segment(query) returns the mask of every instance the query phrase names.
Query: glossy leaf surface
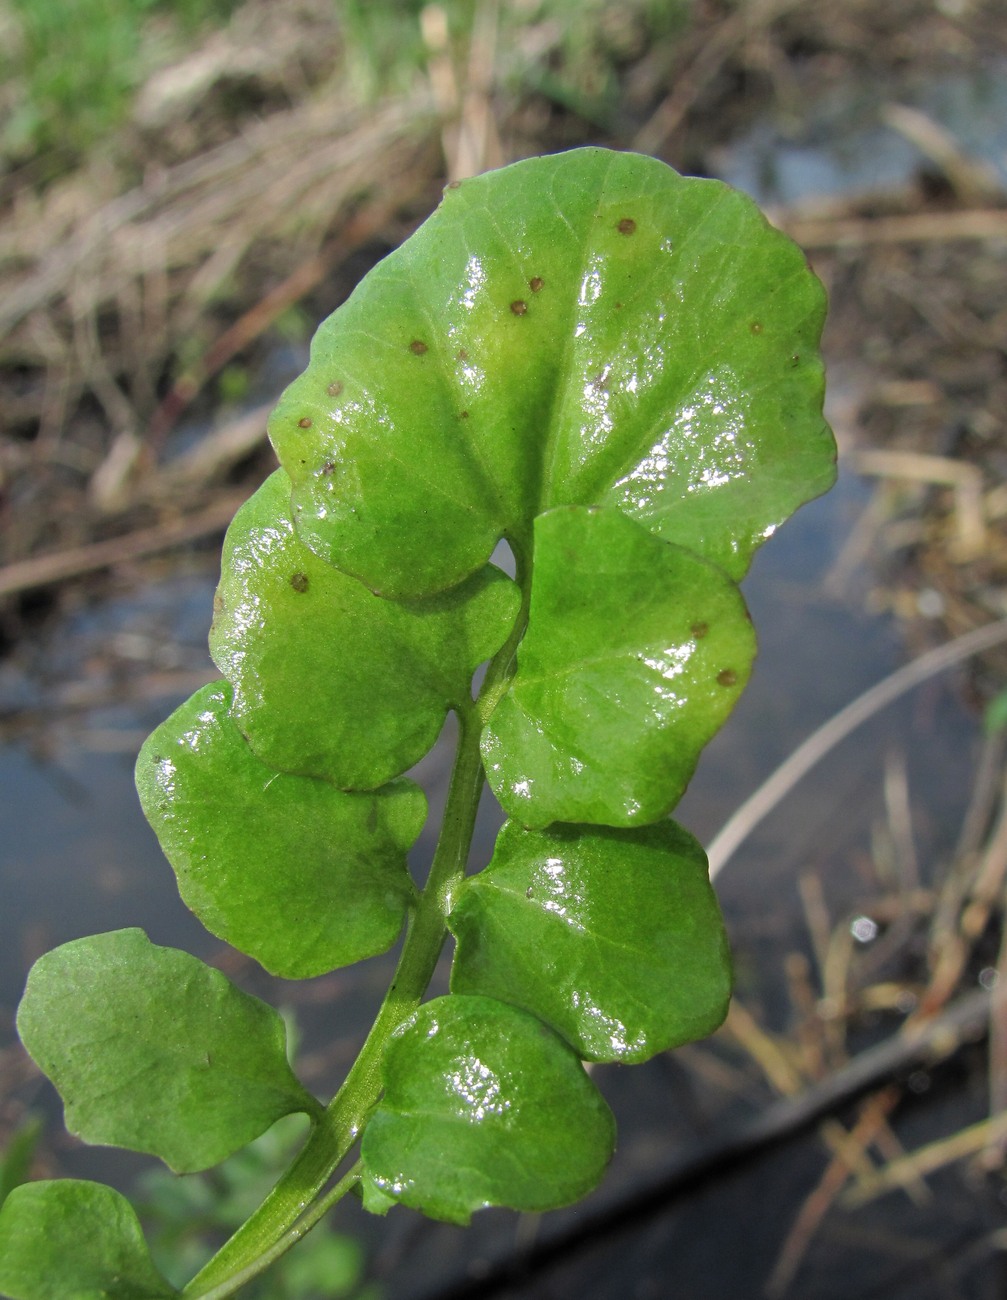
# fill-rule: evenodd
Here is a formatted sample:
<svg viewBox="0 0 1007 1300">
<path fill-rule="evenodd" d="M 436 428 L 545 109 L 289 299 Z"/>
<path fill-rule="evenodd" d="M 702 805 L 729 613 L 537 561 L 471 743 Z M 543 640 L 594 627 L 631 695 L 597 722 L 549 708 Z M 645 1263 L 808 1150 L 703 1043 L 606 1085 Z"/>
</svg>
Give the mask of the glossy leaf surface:
<svg viewBox="0 0 1007 1300">
<path fill-rule="evenodd" d="M 448 922 L 458 939 L 451 980 L 454 992 L 495 997 L 521 1006 L 555 1028 L 584 1059 L 631 1063 L 714 1032 L 726 1013 L 732 983 L 726 934 L 701 845 L 682 828 L 668 821 L 633 830 L 556 826 L 545 832 L 528 831 L 509 821 L 501 831 L 490 866 L 465 882 Z"/>
<path fill-rule="evenodd" d="M 668 813 L 682 795 L 703 748 L 728 715 L 747 680 L 755 650 L 754 633 L 737 586 L 721 570 L 680 547 L 663 542 L 615 509 L 567 508 L 542 515 L 535 524 L 535 562 L 528 629 L 518 651 L 516 676 L 484 732 L 483 750 L 490 786 L 509 815 L 532 828 L 559 821 L 622 826 L 654 822 Z"/>
<path fill-rule="evenodd" d="M 365 1128 L 362 1148 L 365 1205 L 381 1213 L 392 1203 L 402 1203 L 440 1219 L 467 1224 L 473 1211 L 493 1204 L 534 1212 L 567 1204 L 586 1194 L 599 1180 L 614 1146 L 614 1123 L 608 1107 L 570 1048 L 538 1019 L 492 998 L 450 995 L 423 1005 L 391 1042 L 384 1058 L 384 1096 Z"/>
<path fill-rule="evenodd" d="M 503 645 L 519 606 L 519 589 L 497 568 L 487 566 L 454 591 L 427 601 L 402 604 L 378 598 L 358 582 L 317 558 L 296 536 L 290 518 L 290 480 L 279 469 L 239 511 L 227 532 L 210 642 L 214 662 L 235 688 L 232 714 L 260 758 L 279 770 L 327 778 L 344 789 L 371 789 L 404 772 L 433 746 L 449 707 L 470 700 L 473 670 Z"/>
<path fill-rule="evenodd" d="M 31 970 L 18 1015 L 18 1030 L 26 1048 L 63 1097 L 67 1129 L 89 1142 L 119 1146 L 158 1156 L 179 1173 L 210 1168 L 256 1137 L 282 1115 L 302 1110 L 316 1116 L 321 1108 L 293 1076 L 287 1060 L 285 1027 L 279 1015 L 264 1003 L 238 989 L 220 973 L 185 952 L 152 944 L 141 929 L 129 929 L 72 941 L 42 956 Z"/>
<path fill-rule="evenodd" d="M 346 793 L 319 779 L 279 773 L 257 759 L 229 714 L 230 686 L 217 682 L 199 690 L 146 740 L 137 762 L 137 786 L 144 811 L 177 875 L 181 896 L 207 928 L 284 978 L 315 976 L 386 950 L 397 938 L 414 891 L 405 856 L 423 826 L 427 804 L 420 788 L 401 780 L 370 793 Z"/>
<path fill-rule="evenodd" d="M 67 1179 L 24 1184 L 13 1191 L 0 1212 L 0 1291 L 11 1300 L 159 1300 L 179 1294 L 159 1273 L 150 1257 L 137 1216 L 128 1201 L 114 1189 L 94 1182 Z"/>
<path fill-rule="evenodd" d="M 537 513 L 564 504 L 615 504 L 660 536 L 689 547 L 741 577 L 755 548 L 802 502 L 826 489 L 834 478 L 834 445 L 822 417 L 823 378 L 817 348 L 825 310 L 824 292 L 796 245 L 769 226 L 750 199 L 715 181 L 683 178 L 656 159 L 595 148 L 528 160 L 448 187 L 440 207 L 415 235 L 374 269 L 315 335 L 308 371 L 288 388 L 270 421 L 270 435 L 294 486 L 293 508 L 301 536 L 316 553 L 385 595 L 417 596 L 449 588 L 482 567 L 501 535 L 524 544 Z"/>
</svg>

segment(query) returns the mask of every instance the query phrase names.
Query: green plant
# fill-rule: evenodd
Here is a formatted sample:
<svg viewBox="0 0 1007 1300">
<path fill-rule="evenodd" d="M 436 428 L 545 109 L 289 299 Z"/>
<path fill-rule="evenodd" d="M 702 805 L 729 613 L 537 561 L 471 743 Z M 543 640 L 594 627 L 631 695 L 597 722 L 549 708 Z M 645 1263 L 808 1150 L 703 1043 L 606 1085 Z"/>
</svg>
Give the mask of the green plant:
<svg viewBox="0 0 1007 1300">
<path fill-rule="evenodd" d="M 769 227 L 750 201 L 715 182 L 685 179 L 651 158 L 592 149 L 528 161 L 451 187 L 424 228 L 374 270 L 315 336 L 309 368 L 284 394 L 269 426 L 282 466 L 237 514 L 226 539 L 210 649 L 225 679 L 198 692 L 148 739 L 137 764 L 138 791 L 190 906 L 210 929 L 285 978 L 307 978 L 388 949 L 407 923 L 398 969 L 358 1059 L 328 1106 L 308 1094 L 288 1066 L 280 1018 L 195 959 L 130 930 L 78 940 L 44 956 L 32 971 L 18 1018 L 24 1043 L 64 1096 L 68 1126 L 84 1138 L 154 1153 L 179 1172 L 213 1166 L 292 1111 L 310 1116 L 308 1140 L 269 1196 L 181 1294 L 229 1296 L 311 1227 L 351 1187 L 379 1214 L 400 1203 L 461 1224 L 486 1204 L 540 1211 L 576 1200 L 597 1184 L 613 1147 L 614 1119 L 581 1060 L 632 1063 L 714 1030 L 725 1012 L 731 980 L 726 940 L 700 845 L 667 817 L 748 678 L 755 638 L 737 585 L 754 551 L 801 502 L 831 485 L 835 450 L 821 412 L 823 291 L 796 246 Z M 177 1295 L 153 1267 L 129 1205 L 109 1188 L 53 1181 L 17 1188 L 0 1218 L 0 1283 L 14 1298 Z M 427 815 L 423 792 L 403 775 L 433 744 L 449 711 L 457 718 L 457 753 L 437 848 L 423 889 L 414 886 L 405 858 Z M 476 805 L 486 780 L 508 815 L 489 866 L 466 876 Z M 449 928 L 457 938 L 450 995 L 422 1002 Z M 514 551 L 515 580 L 487 561 L 501 537 Z"/>
<path fill-rule="evenodd" d="M 227 1237 L 245 1222 L 304 1142 L 304 1117 L 291 1115 L 277 1122 L 266 1133 L 205 1174 L 179 1179 L 164 1167 L 153 1167 L 140 1177 L 133 1198 L 146 1229 L 152 1257 L 162 1273 L 169 1279 L 190 1277 L 198 1271 Z M 361 1285 L 365 1264 L 363 1248 L 355 1239 L 319 1224 L 298 1248 L 275 1263 L 266 1276 L 254 1280 L 242 1291 L 248 1300 L 337 1300 L 348 1296 L 356 1300 L 380 1300 L 376 1286 Z"/>
<path fill-rule="evenodd" d="M 0 70 L 17 85 L 18 92 L 0 132 L 0 155 L 18 157 L 51 152 L 65 165 L 76 161 L 124 119 L 133 91 L 147 69 L 143 51 L 143 27 L 153 13 L 167 14 L 177 28 L 191 33 L 202 25 L 225 23 L 237 0 L 11 0 L 0 58 Z"/>
</svg>

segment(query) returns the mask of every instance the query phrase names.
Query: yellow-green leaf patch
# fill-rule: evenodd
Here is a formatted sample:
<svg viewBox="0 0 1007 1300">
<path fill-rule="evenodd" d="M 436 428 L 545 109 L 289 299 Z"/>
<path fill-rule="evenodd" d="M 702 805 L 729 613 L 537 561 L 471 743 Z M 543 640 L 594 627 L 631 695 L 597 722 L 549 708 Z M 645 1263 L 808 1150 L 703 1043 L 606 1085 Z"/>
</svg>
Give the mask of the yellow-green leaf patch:
<svg viewBox="0 0 1007 1300">
<path fill-rule="evenodd" d="M 317 332 L 306 372 L 287 389 L 270 420 L 270 437 L 294 485 L 293 509 L 300 533 L 312 550 L 382 594 L 412 597 L 447 589 L 481 568 L 501 535 L 523 546 L 536 515 L 559 504 L 614 504 L 661 537 L 689 547 L 741 577 L 755 548 L 802 502 L 828 488 L 834 477 L 834 443 L 821 414 L 824 383 L 818 349 L 826 295 L 795 244 L 770 227 L 750 199 L 716 181 L 683 177 L 652 157 L 583 148 L 519 163 L 448 187 L 442 204 L 414 236 L 376 267 Z"/>
</svg>

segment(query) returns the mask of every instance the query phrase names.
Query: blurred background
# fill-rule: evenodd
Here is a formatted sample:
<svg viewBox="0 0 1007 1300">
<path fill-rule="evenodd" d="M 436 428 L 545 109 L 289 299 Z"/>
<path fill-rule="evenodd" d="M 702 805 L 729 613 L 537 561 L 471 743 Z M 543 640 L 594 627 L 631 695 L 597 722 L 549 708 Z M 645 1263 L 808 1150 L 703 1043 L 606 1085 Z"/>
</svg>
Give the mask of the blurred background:
<svg viewBox="0 0 1007 1300">
<path fill-rule="evenodd" d="M 327 1098 L 352 1060 L 388 979 L 390 957 L 302 984 L 278 982 L 207 934 L 185 910 L 132 790 L 132 760 L 145 734 L 214 672 L 205 649 L 222 532 L 233 511 L 275 465 L 263 432 L 269 404 L 304 365 L 313 326 L 434 209 L 445 182 L 535 154 L 592 143 L 637 150 L 747 190 L 804 248 L 830 293 L 828 411 L 842 448 L 839 487 L 800 512 L 758 559 L 745 588 L 763 647 L 754 680 L 735 716 L 709 750 L 677 817 L 709 845 L 736 953 L 737 999 L 717 1037 L 640 1067 L 594 1071 L 620 1122 L 620 1148 L 605 1184 L 583 1207 L 541 1218 L 485 1211 L 466 1232 L 401 1212 L 370 1221 L 351 1199 L 252 1294 L 270 1298 L 625 1297 L 1002 1297 L 1007 1291 L 1007 950 L 1002 943 L 1007 846 L 1007 197 L 1007 4 L 1002 0 L 456 0 L 441 5 L 360 0 L 0 0 L 0 1196 L 25 1177 L 86 1176 L 112 1182 L 140 1205 L 164 1270 L 181 1282 L 254 1204 L 297 1140 L 295 1120 L 211 1175 L 175 1180 L 128 1153 L 86 1149 L 62 1132 L 58 1099 L 18 1046 L 13 1018 L 28 967 L 43 950 L 82 934 L 134 924 L 213 963 L 288 1014 L 306 1084 Z M 438 749 L 417 773 L 437 804 L 447 761 Z M 475 855 L 487 860 L 499 815 L 485 807 Z M 433 818 L 415 853 L 420 877 L 432 847 Z"/>
</svg>

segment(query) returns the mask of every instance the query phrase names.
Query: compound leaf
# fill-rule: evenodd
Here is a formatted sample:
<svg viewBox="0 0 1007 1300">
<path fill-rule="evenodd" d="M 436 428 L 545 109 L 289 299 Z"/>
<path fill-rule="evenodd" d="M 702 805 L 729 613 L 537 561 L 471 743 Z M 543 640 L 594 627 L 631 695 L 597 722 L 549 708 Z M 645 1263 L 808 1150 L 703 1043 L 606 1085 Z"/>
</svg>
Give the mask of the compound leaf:
<svg viewBox="0 0 1007 1300">
<path fill-rule="evenodd" d="M 237 513 L 227 533 L 210 643 L 215 663 L 234 688 L 232 715 L 260 758 L 279 770 L 326 778 L 344 789 L 371 789 L 404 772 L 433 746 L 449 707 L 470 701 L 472 672 L 503 645 L 521 601 L 517 587 L 497 568 L 486 566 L 453 591 L 423 602 L 401 603 L 380 599 L 357 581 L 317 558 L 296 536 L 290 517 L 290 479 L 279 469 Z"/>
<path fill-rule="evenodd" d="M 407 870 L 406 854 L 422 828 L 426 812 L 425 796 L 413 783 L 401 780 L 369 793 L 346 793 L 321 780 L 277 772 L 255 756 L 230 715 L 231 687 L 217 682 L 199 690 L 147 739 L 138 758 L 136 777 L 141 803 L 175 871 L 183 900 L 212 932 L 253 957 L 272 973 L 288 978 L 308 978 L 387 950 L 399 934 L 414 888 Z"/>
<path fill-rule="evenodd" d="M 287 1061 L 285 1025 L 273 1008 L 238 989 L 220 973 L 185 952 L 152 944 L 142 930 L 134 928 L 75 940 L 45 954 L 32 967 L 18 1014 L 18 1029 L 26 1049 L 64 1098 L 66 1128 L 90 1143 L 115 1145 L 158 1156 L 177 1172 L 191 1172 L 215 1165 L 266 1130 L 280 1116 L 301 1110 L 316 1118 L 321 1108 L 294 1076 Z"/>
<path fill-rule="evenodd" d="M 365 1206 L 381 1214 L 393 1203 L 403 1203 L 438 1219 L 467 1224 L 473 1210 L 494 1205 L 535 1212 L 571 1203 L 590 1191 L 601 1177 L 613 1149 L 614 1123 L 611 1112 L 571 1049 L 541 1021 L 523 1011 L 490 998 L 449 995 L 423 1005 L 388 1044 L 383 1065 L 384 1096 L 365 1128 L 362 1149 Z"/>
<path fill-rule="evenodd" d="M 0 1213 L 0 1291 L 11 1300 L 160 1300 L 180 1294 L 158 1273 L 150 1257 L 137 1216 L 128 1201 L 112 1188 L 92 1182 L 65 1179 L 27 1183 L 13 1190 Z"/>
<path fill-rule="evenodd" d="M 448 922 L 458 941 L 451 976 L 452 991 L 504 999 L 533 1013 L 561 1034 L 585 1060 L 633 1063 L 714 1032 L 725 1016 L 732 985 L 728 945 L 717 901 L 709 881 L 707 859 L 699 843 L 680 827 L 668 821 L 631 830 L 560 826 L 536 833 L 509 822 L 502 828 L 490 866 L 464 883 Z"/>
<path fill-rule="evenodd" d="M 666 815 L 682 795 L 703 747 L 725 720 L 747 680 L 755 650 L 754 633 L 738 588 L 723 571 L 679 546 L 665 543 L 614 508 L 565 508 L 541 516 L 535 522 L 535 560 L 528 630 L 518 652 L 516 675 L 484 731 L 483 752 L 490 785 L 508 814 L 534 829 L 558 820 L 620 826 L 651 823 Z"/>
<path fill-rule="evenodd" d="M 384 595 L 413 597 L 447 589 L 482 567 L 500 536 L 526 544 L 534 516 L 559 504 L 614 504 L 663 538 L 687 546 L 741 577 L 754 550 L 800 503 L 828 488 L 834 477 L 834 443 L 822 416 L 823 376 L 817 348 L 825 311 L 825 294 L 796 245 L 770 227 L 751 200 L 716 181 L 682 177 L 655 159 L 597 148 L 529 160 L 448 187 L 440 207 L 414 236 L 376 267 L 315 335 L 309 368 L 284 394 L 270 421 L 270 436 L 294 485 L 293 508 L 300 535 L 316 553 Z"/>
</svg>

